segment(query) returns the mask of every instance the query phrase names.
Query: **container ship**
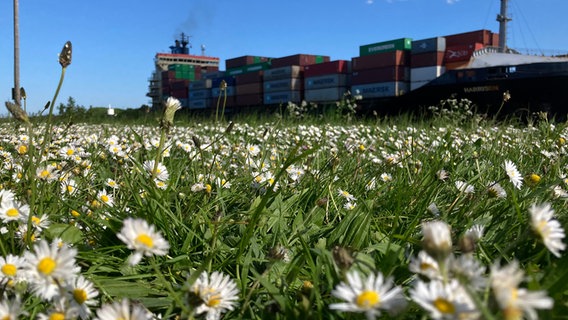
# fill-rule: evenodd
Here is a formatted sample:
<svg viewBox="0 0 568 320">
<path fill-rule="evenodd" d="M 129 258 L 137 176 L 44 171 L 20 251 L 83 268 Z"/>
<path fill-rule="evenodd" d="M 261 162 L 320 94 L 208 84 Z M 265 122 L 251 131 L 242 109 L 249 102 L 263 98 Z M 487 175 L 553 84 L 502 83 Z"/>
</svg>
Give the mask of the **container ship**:
<svg viewBox="0 0 568 320">
<path fill-rule="evenodd" d="M 527 112 L 545 111 L 552 115 L 566 116 L 568 108 L 568 57 L 523 55 L 507 46 L 505 34 L 510 19 L 507 13 L 507 0 L 501 0 L 501 8 L 497 18 L 499 25 L 499 33 L 481 30 L 416 40 L 403 38 L 366 44 L 359 47 L 359 56 L 346 60 L 331 60 L 329 56 L 316 54 L 299 54 L 282 57 L 268 57 L 249 55 L 225 60 L 225 71 L 219 71 L 219 58 L 190 55 L 184 37 L 171 47 L 172 53 L 158 53 L 155 60 L 156 69 L 150 81 L 150 93 L 153 107 L 158 108 L 169 95 L 182 100 L 182 105 L 190 110 L 215 109 L 218 98 L 222 96 L 228 111 L 237 112 L 246 108 L 268 108 L 285 104 L 306 102 L 319 104 L 334 103 L 349 95 L 362 97 L 357 103 L 364 110 L 385 113 L 397 113 L 438 104 L 442 100 L 450 98 L 466 98 L 476 104 L 481 112 L 494 113 L 504 107 L 503 111 L 508 113 L 522 111 Z M 505 95 L 509 100 L 503 105 Z"/>
</svg>

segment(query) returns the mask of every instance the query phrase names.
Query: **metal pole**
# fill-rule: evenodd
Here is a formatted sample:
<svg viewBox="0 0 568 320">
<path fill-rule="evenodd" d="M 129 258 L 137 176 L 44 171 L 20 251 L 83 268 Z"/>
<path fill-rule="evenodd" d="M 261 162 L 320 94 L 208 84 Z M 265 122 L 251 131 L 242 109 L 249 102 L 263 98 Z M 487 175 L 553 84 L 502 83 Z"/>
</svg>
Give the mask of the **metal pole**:
<svg viewBox="0 0 568 320">
<path fill-rule="evenodd" d="M 512 19 L 507 16 L 507 12 L 508 0 L 501 0 L 500 12 L 497 16 L 497 19 L 496 19 L 499 23 L 499 51 L 504 53 L 507 49 L 507 23 L 512 20 Z"/>
<path fill-rule="evenodd" d="M 13 0 L 14 6 L 14 79 L 13 98 L 16 104 L 19 106 L 21 105 L 20 80 L 20 64 L 19 57 L 20 53 L 19 34 L 19 0 Z"/>
</svg>

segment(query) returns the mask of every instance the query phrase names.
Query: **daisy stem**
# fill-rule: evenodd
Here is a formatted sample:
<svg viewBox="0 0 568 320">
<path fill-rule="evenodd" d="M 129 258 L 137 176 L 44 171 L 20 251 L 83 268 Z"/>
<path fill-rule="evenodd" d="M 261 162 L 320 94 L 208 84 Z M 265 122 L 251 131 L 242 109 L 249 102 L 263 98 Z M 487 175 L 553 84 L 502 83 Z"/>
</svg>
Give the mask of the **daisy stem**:
<svg viewBox="0 0 568 320">
<path fill-rule="evenodd" d="M 152 170 L 152 179 L 155 179 L 157 174 L 158 168 L 159 163 L 160 163 L 163 150 L 165 142 L 166 134 L 166 129 L 162 127 L 159 143 L 157 148 L 157 152 L 156 157 L 154 162 L 154 166 Z"/>
<path fill-rule="evenodd" d="M 178 294 L 173 288 L 170 282 L 167 281 L 164 276 L 158 265 L 154 256 L 153 256 L 149 259 L 156 276 L 162 283 L 176 304 L 182 308 L 183 313 L 189 314 L 189 311 L 186 306 L 183 302 Z"/>
<path fill-rule="evenodd" d="M 48 116 L 46 127 L 46 130 L 43 143 L 42 142 L 41 152 L 43 152 L 47 143 L 50 143 L 51 137 L 51 132 L 52 122 L 53 112 L 54 106 L 65 76 L 66 67 L 63 67 L 61 72 L 60 79 L 53 98 L 51 101 Z"/>
</svg>

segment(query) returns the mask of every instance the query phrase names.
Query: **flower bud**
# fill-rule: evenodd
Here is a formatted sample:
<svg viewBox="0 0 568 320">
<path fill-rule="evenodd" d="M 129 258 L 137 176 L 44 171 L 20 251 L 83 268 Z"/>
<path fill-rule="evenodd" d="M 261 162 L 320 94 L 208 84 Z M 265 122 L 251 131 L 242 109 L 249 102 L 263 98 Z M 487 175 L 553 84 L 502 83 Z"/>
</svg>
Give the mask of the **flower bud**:
<svg viewBox="0 0 568 320">
<path fill-rule="evenodd" d="M 59 62 L 62 67 L 65 68 L 71 64 L 72 58 L 72 45 L 70 41 L 67 41 L 63 47 L 61 52 L 59 56 Z"/>
</svg>

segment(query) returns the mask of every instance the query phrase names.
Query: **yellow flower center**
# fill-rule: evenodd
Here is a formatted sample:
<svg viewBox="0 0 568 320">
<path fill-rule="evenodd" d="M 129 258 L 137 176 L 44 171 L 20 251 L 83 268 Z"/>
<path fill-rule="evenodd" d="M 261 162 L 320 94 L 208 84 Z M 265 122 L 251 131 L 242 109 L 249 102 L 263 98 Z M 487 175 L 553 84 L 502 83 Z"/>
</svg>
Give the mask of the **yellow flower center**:
<svg viewBox="0 0 568 320">
<path fill-rule="evenodd" d="M 538 175 L 533 173 L 529 177 L 529 181 L 533 184 L 535 185 L 539 183 L 541 179 L 542 178 Z"/>
<path fill-rule="evenodd" d="M 62 313 L 58 312 L 54 312 L 49 316 L 49 320 L 65 320 L 65 315 Z"/>
<path fill-rule="evenodd" d="M 433 301 L 433 303 L 434 307 L 440 312 L 443 314 L 454 314 L 455 312 L 455 306 L 449 301 L 443 298 L 440 297 Z"/>
<path fill-rule="evenodd" d="M 72 193 L 74 191 L 74 187 L 72 185 L 68 185 L 67 184 L 66 189 L 68 193 Z"/>
<path fill-rule="evenodd" d="M 37 270 L 41 273 L 45 275 L 50 275 L 54 270 L 57 265 L 56 261 L 49 257 L 45 257 L 47 258 L 44 258 L 38 263 Z"/>
<path fill-rule="evenodd" d="M 40 178 L 44 178 L 44 179 L 50 176 L 50 174 L 48 170 L 44 169 L 45 170 L 42 170 L 40 174 Z"/>
<path fill-rule="evenodd" d="M 213 295 L 208 299 L 207 304 L 210 307 L 214 307 L 220 304 L 221 302 L 221 295 L 217 294 L 218 295 Z"/>
<path fill-rule="evenodd" d="M 205 189 L 205 190 L 207 193 L 211 193 L 212 189 L 212 186 L 210 184 L 206 184 Z"/>
<path fill-rule="evenodd" d="M 374 291 L 363 291 L 362 293 L 357 296 L 356 303 L 359 307 L 364 308 L 372 308 L 380 303 L 380 297 L 378 293 Z"/>
<path fill-rule="evenodd" d="M 135 238 L 136 243 L 141 244 L 146 247 L 148 248 L 152 248 L 153 246 L 153 240 L 149 235 L 145 234 L 140 234 Z"/>
<path fill-rule="evenodd" d="M 100 198 L 103 202 L 107 203 L 109 201 L 109 197 L 106 195 L 104 194 L 100 196 Z"/>
<path fill-rule="evenodd" d="M 27 146 L 23 145 L 21 145 L 20 147 L 19 145 L 18 152 L 20 154 L 26 154 L 28 150 Z"/>
<path fill-rule="evenodd" d="M 80 213 L 75 210 L 71 210 L 71 215 L 75 217 L 79 217 L 80 215 Z"/>
<path fill-rule="evenodd" d="M 7 276 L 12 277 L 13 277 L 16 275 L 17 271 L 17 267 L 13 264 L 6 264 L 1 267 L 1 269 L 2 273 Z"/>
<path fill-rule="evenodd" d="M 39 225 L 41 221 L 38 217 L 34 216 L 31 219 L 32 223 L 36 226 L 38 226 Z"/>
<path fill-rule="evenodd" d="M 420 265 L 420 270 L 422 270 L 435 269 L 433 265 L 429 263 L 425 262 L 422 262 Z"/>
<path fill-rule="evenodd" d="M 6 215 L 9 217 L 15 217 L 19 216 L 19 211 L 15 208 L 11 208 L 6 211 Z"/>
<path fill-rule="evenodd" d="M 73 290 L 73 296 L 75 300 L 78 304 L 83 304 L 87 299 L 87 294 L 85 290 L 78 288 Z"/>
<path fill-rule="evenodd" d="M 72 156 L 74 154 L 74 150 L 72 149 L 67 149 L 66 153 L 68 156 Z"/>
</svg>

